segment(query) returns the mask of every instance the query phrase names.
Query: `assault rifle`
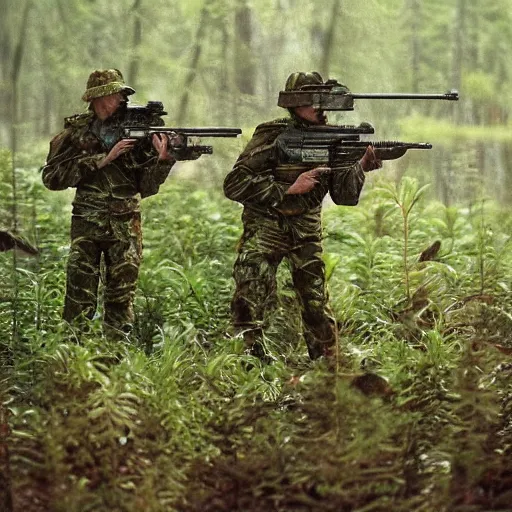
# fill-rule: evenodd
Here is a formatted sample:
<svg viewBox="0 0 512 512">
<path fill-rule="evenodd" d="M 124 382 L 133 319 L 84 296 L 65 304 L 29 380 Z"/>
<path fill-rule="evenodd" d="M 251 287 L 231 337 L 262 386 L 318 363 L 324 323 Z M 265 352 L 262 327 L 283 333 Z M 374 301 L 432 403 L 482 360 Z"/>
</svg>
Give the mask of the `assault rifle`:
<svg viewBox="0 0 512 512">
<path fill-rule="evenodd" d="M 360 127 L 346 127 L 318 126 L 301 129 L 291 127 L 282 132 L 276 139 L 274 143 L 276 148 L 277 162 L 275 174 L 277 180 L 287 183 L 293 183 L 300 174 L 312 166 L 345 167 L 352 165 L 361 159 L 369 145 L 373 145 L 377 159 L 388 160 L 400 158 L 410 149 L 431 149 L 432 145 L 428 143 L 410 143 L 395 141 L 365 141 L 358 140 L 362 131 Z"/>
<path fill-rule="evenodd" d="M 242 133 L 242 129 L 234 128 L 206 127 L 198 128 L 189 128 L 150 126 L 128 126 L 123 128 L 123 137 L 133 139 L 148 139 L 154 134 L 161 134 L 178 135 L 178 142 L 173 145 L 173 150 L 177 153 L 179 160 L 187 160 L 196 159 L 203 154 L 213 154 L 213 147 L 205 145 L 189 144 L 189 137 L 207 138 L 214 137 L 236 137 Z"/>
<path fill-rule="evenodd" d="M 354 99 L 405 99 L 440 100 L 457 101 L 459 98 L 459 93 L 455 90 L 451 90 L 443 94 L 390 93 L 352 93 L 346 86 L 333 79 L 331 79 L 322 84 L 306 85 L 299 90 L 289 91 L 283 91 L 279 92 L 278 106 L 285 108 L 293 108 L 303 106 L 311 106 L 316 109 L 328 111 L 346 111 L 354 109 Z"/>
<path fill-rule="evenodd" d="M 388 160 L 400 158 L 410 149 L 431 149 L 432 145 L 428 143 L 409 143 L 394 141 L 382 141 L 376 142 L 360 140 L 360 135 L 374 132 L 373 127 L 366 122 L 358 126 L 313 126 L 301 129 L 293 127 L 289 127 L 276 138 L 275 143 L 277 154 L 278 165 L 308 164 L 333 166 L 340 162 L 344 165 L 358 161 L 364 154 L 368 145 L 373 145 L 377 159 Z"/>
<path fill-rule="evenodd" d="M 213 146 L 200 145 L 193 143 L 188 139 L 193 138 L 230 137 L 236 137 L 242 133 L 242 129 L 236 128 L 212 127 L 192 128 L 166 127 L 161 116 L 168 114 L 164 110 L 163 104 L 158 101 L 149 101 L 146 106 L 128 105 L 127 111 L 123 125 L 120 129 L 120 138 L 125 138 L 136 139 L 142 141 L 150 141 L 153 134 L 160 134 L 177 135 L 173 145 L 173 149 L 179 160 L 191 160 L 199 158 L 203 154 L 213 154 Z"/>
</svg>

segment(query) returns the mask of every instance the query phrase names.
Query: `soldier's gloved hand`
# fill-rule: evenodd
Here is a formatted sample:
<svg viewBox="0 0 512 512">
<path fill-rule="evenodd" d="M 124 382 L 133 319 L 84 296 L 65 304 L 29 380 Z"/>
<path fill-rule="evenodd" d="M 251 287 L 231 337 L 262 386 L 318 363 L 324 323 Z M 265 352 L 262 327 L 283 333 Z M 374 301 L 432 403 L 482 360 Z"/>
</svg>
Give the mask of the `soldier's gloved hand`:
<svg viewBox="0 0 512 512">
<path fill-rule="evenodd" d="M 370 144 L 367 148 L 365 153 L 359 162 L 364 172 L 368 172 L 382 167 L 382 160 L 378 159 L 376 155 L 374 147 Z"/>
<path fill-rule="evenodd" d="M 290 186 L 286 192 L 286 194 L 303 194 L 308 192 L 312 190 L 318 182 L 318 178 L 321 174 L 326 173 L 331 171 L 331 168 L 326 166 L 321 166 L 308 171 L 307 171 L 299 175 L 295 182 Z"/>
<path fill-rule="evenodd" d="M 104 167 L 117 158 L 121 155 L 131 150 L 137 141 L 136 139 L 122 139 L 117 142 L 107 155 L 97 166 L 100 169 Z"/>
<path fill-rule="evenodd" d="M 158 154 L 158 161 L 174 162 L 176 160 L 172 154 L 168 151 L 168 147 L 170 144 L 169 137 L 167 134 L 159 133 L 154 133 L 152 139 L 153 146 Z"/>
</svg>

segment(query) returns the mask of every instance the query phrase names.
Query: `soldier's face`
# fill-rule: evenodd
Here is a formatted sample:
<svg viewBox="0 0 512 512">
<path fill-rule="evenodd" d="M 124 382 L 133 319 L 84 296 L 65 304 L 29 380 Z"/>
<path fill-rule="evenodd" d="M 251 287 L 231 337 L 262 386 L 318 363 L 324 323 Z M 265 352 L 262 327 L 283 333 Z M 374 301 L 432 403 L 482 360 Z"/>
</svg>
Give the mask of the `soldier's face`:
<svg viewBox="0 0 512 512">
<path fill-rule="evenodd" d="M 97 98 L 92 100 L 92 106 L 95 113 L 100 120 L 104 120 L 111 116 L 117 109 L 123 100 L 122 94 L 118 93 Z"/>
<path fill-rule="evenodd" d="M 316 109 L 311 106 L 303 106 L 295 108 L 295 113 L 301 118 L 313 124 L 322 125 L 327 123 L 327 118 L 323 110 Z"/>
</svg>

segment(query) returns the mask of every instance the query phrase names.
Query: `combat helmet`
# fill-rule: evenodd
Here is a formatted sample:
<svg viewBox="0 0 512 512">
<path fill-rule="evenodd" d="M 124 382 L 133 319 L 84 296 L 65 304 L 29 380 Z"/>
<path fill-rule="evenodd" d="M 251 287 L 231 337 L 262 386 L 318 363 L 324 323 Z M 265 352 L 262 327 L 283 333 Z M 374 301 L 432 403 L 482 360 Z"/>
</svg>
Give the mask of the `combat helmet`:
<svg viewBox="0 0 512 512">
<path fill-rule="evenodd" d="M 285 85 L 285 91 L 296 91 L 300 90 L 305 86 L 311 85 L 312 86 L 317 85 L 321 85 L 324 83 L 321 76 L 318 72 L 314 71 L 312 72 L 295 72 L 289 75 Z"/>
<path fill-rule="evenodd" d="M 304 106 L 310 106 L 322 110 L 350 110 L 353 108 L 349 104 L 348 96 L 350 92 L 348 88 L 336 80 L 330 79 L 325 82 L 317 71 L 310 72 L 296 72 L 289 75 L 285 85 L 285 90 L 279 92 L 278 106 L 288 109 L 292 109 Z"/>
<path fill-rule="evenodd" d="M 83 101 L 89 102 L 96 98 L 118 93 L 122 93 L 125 95 L 130 95 L 135 93 L 134 89 L 126 85 L 122 73 L 117 69 L 97 69 L 91 73 L 88 79 L 85 92 L 82 97 Z"/>
</svg>

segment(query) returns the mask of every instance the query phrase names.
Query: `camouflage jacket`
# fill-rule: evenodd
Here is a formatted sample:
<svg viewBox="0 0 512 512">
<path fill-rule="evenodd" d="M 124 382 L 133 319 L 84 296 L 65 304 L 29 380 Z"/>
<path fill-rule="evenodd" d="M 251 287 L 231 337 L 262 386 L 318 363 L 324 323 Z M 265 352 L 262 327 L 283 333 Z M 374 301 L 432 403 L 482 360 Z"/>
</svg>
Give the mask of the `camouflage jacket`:
<svg viewBox="0 0 512 512">
<path fill-rule="evenodd" d="M 323 199 L 328 192 L 337 205 L 356 205 L 365 180 L 365 174 L 359 163 L 336 167 L 331 172 L 319 177 L 319 182 L 310 192 L 303 194 L 286 195 L 285 193 L 297 175 L 297 165 L 292 170 L 293 180 L 287 179 L 287 170 L 278 167 L 274 142 L 278 135 L 292 123 L 298 124 L 292 117 L 273 121 L 259 125 L 232 170 L 226 177 L 224 183 L 224 193 L 229 199 L 242 203 L 246 208 L 266 216 L 280 215 L 291 216 L 306 213 L 320 212 Z M 302 171 L 312 169 L 314 165 L 303 165 Z"/>
<path fill-rule="evenodd" d="M 173 162 L 159 161 L 157 153 L 150 141 L 139 141 L 131 151 L 120 156 L 105 167 L 98 169 L 98 165 L 118 140 L 120 127 L 127 122 L 125 118 L 126 108 L 123 104 L 114 115 L 102 123 L 92 111 L 66 118 L 64 129 L 52 139 L 46 165 L 42 169 L 43 184 L 50 190 L 61 190 L 71 187 L 77 188 L 73 204 L 73 215 L 84 218 L 100 227 L 107 227 L 110 218 L 118 218 L 120 222 L 127 221 L 130 216 L 140 211 L 140 202 L 141 198 L 156 194 L 170 172 Z M 155 125 L 163 124 L 162 118 L 155 116 L 151 123 Z"/>
</svg>

